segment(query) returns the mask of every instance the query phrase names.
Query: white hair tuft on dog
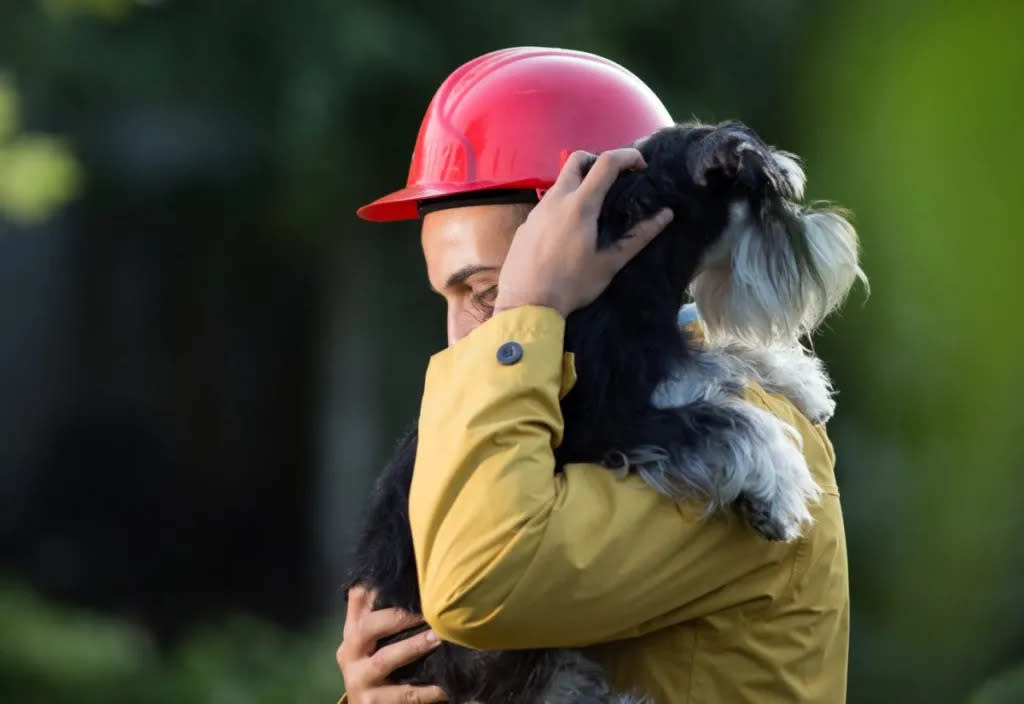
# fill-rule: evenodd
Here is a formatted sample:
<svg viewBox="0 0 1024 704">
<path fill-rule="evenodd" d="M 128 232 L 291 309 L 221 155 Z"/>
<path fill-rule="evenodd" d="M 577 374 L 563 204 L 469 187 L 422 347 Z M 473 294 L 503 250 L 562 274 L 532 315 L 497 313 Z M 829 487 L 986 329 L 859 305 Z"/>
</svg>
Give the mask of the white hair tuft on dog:
<svg viewBox="0 0 1024 704">
<path fill-rule="evenodd" d="M 720 349 L 736 374 L 755 382 L 768 392 L 780 394 L 786 398 L 806 417 L 814 424 L 825 424 L 835 413 L 834 388 L 821 360 L 798 345 L 776 345 L 755 347 L 734 343 Z"/>
<path fill-rule="evenodd" d="M 798 156 L 789 152 L 772 150 L 771 156 L 777 168 L 785 180 L 788 187 L 789 193 L 779 189 L 793 200 L 803 200 L 806 178 Z"/>
<path fill-rule="evenodd" d="M 691 292 L 707 328 L 709 340 L 716 342 L 740 341 L 752 344 L 790 343 L 814 332 L 843 301 L 857 279 L 867 284 L 866 277 L 859 265 L 859 247 L 857 235 L 851 224 L 837 211 L 812 209 L 783 200 L 781 211 L 754 217 L 746 200 L 732 203 L 729 222 L 719 242 L 707 253 L 701 269 L 691 285 Z M 789 155 L 773 154 L 791 187 L 799 193 L 803 187 L 803 171 Z"/>
</svg>

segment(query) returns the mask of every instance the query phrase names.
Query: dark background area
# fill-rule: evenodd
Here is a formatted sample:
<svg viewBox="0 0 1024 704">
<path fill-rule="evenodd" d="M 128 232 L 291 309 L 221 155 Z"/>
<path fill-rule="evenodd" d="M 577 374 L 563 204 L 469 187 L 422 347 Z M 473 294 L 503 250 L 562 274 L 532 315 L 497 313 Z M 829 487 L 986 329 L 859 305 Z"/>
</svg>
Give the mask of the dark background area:
<svg viewBox="0 0 1024 704">
<path fill-rule="evenodd" d="M 1024 573 L 1020 380 L 1021 139 L 1024 5 L 1009 1 L 861 2 L 609 0 L 427 3 L 396 0 L 189 1 L 183 0 L 8 0 L 0 8 L 0 699 L 6 702 L 333 702 L 342 685 L 332 660 L 341 625 L 339 578 L 373 477 L 418 405 L 427 356 L 444 344 L 444 306 L 427 288 L 415 222 L 375 226 L 355 219 L 356 207 L 403 184 L 418 125 L 433 91 L 453 68 L 486 51 L 521 44 L 590 50 L 624 64 L 651 85 L 678 120 L 741 118 L 772 143 L 805 157 L 811 197 L 837 201 L 854 211 L 873 294 L 858 292 L 815 343 L 840 388 L 838 417 L 831 424 L 849 539 L 853 609 L 850 702 L 1024 702 Z"/>
</svg>

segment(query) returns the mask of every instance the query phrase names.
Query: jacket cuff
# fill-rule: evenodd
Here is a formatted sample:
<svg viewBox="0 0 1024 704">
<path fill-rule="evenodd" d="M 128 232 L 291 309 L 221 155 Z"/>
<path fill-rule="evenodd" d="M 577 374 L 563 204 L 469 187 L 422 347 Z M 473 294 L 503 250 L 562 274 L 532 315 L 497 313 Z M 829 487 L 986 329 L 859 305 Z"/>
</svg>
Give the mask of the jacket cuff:
<svg viewBox="0 0 1024 704">
<path fill-rule="evenodd" d="M 456 344 L 453 348 L 466 341 L 482 338 L 511 340 L 521 338 L 532 341 L 541 338 L 557 339 L 560 343 L 564 341 L 565 319 L 555 309 L 543 306 L 525 305 L 504 310 L 496 314 L 468 334 L 463 340 Z"/>
<path fill-rule="evenodd" d="M 531 305 L 507 309 L 495 315 L 452 346 L 431 356 L 426 375 L 423 411 L 430 412 L 436 408 L 435 402 L 447 406 L 452 399 L 472 389 L 477 393 L 492 384 L 507 390 L 521 385 L 551 387 L 559 399 L 569 392 L 576 382 L 574 355 L 564 352 L 565 319 L 552 308 Z M 505 395 L 496 388 L 497 395 Z"/>
</svg>

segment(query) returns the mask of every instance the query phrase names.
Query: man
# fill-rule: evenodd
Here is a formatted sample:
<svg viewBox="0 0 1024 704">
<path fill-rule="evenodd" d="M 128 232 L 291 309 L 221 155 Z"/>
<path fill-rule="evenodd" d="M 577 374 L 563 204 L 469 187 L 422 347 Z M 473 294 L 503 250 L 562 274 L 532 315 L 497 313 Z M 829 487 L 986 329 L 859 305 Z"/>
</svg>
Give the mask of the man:
<svg viewBox="0 0 1024 704">
<path fill-rule="evenodd" d="M 612 62 L 580 52 L 527 48 L 490 53 L 456 70 L 438 90 L 422 124 L 407 187 L 359 210 L 371 221 L 422 217 L 422 243 L 431 285 L 448 303 L 448 349 L 431 358 L 419 420 L 419 444 L 410 500 L 410 515 L 424 615 L 431 630 L 375 651 L 376 640 L 422 622 L 394 609 L 372 611 L 373 596 L 353 589 L 338 659 L 351 703 L 444 701 L 440 688 L 392 685 L 387 675 L 446 640 L 479 649 L 581 647 L 603 664 L 618 689 L 640 689 L 657 702 L 842 702 L 845 698 L 848 634 L 848 585 L 845 543 L 832 450 L 823 428 L 813 425 L 784 398 L 751 388 L 745 398 L 793 426 L 824 499 L 812 509 L 815 523 L 794 543 L 768 543 L 737 521 L 701 517 L 703 506 L 677 504 L 650 490 L 639 490 L 603 469 L 579 465 L 556 475 L 552 449 L 563 431 L 558 402 L 576 381 L 571 356 L 563 353 L 564 318 L 596 298 L 619 270 L 671 221 L 670 211 L 639 224 L 619 248 L 596 252 L 596 218 L 606 191 L 622 170 L 645 168 L 638 150 L 623 147 L 672 122 L 661 103 L 636 77 Z M 583 150 L 602 154 L 585 178 Z"/>
</svg>

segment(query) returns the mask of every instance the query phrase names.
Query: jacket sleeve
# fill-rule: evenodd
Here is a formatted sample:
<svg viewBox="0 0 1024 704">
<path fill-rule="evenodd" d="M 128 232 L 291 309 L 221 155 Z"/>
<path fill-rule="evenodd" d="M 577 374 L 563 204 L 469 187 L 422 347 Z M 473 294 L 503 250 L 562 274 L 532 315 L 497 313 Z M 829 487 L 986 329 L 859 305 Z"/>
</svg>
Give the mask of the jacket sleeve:
<svg viewBox="0 0 1024 704">
<path fill-rule="evenodd" d="M 525 307 L 502 311 L 455 345 L 430 359 L 419 421 L 419 442 L 410 498 L 410 517 L 424 618 L 444 640 L 479 649 L 578 647 L 635 636 L 783 590 L 791 573 L 795 545 L 765 542 L 739 520 L 711 517 L 701 520 L 702 506 L 678 504 L 656 493 L 635 477 L 620 478 L 595 465 L 571 464 L 556 474 L 553 454 L 564 428 L 558 400 L 572 383 L 571 360 L 563 357 L 564 319 L 551 308 Z"/>
</svg>

